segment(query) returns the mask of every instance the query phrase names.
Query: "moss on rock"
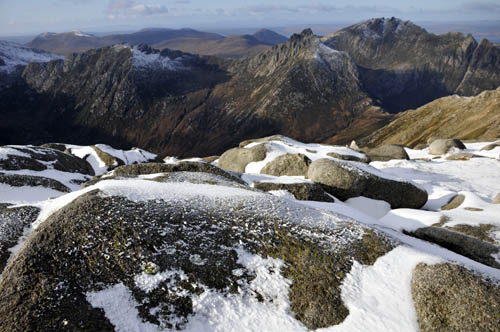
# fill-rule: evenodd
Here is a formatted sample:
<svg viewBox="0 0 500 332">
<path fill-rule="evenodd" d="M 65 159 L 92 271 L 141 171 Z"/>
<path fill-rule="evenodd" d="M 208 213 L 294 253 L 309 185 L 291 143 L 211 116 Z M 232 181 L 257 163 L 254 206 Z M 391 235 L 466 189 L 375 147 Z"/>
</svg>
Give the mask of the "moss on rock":
<svg viewBox="0 0 500 332">
<path fill-rule="evenodd" d="M 412 281 L 412 295 L 417 314 L 419 326 L 422 332 L 447 332 L 451 331 L 458 332 L 487 332 L 498 331 L 500 316 L 500 288 L 497 281 L 487 280 L 459 265 L 447 264 L 431 265 L 419 264 L 414 271 Z"/>
</svg>

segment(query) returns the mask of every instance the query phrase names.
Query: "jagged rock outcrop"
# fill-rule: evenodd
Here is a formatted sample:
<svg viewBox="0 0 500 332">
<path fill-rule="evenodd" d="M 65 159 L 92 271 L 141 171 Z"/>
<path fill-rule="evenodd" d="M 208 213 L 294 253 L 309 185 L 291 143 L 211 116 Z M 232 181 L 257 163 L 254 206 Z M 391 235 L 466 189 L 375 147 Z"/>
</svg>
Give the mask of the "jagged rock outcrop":
<svg viewBox="0 0 500 332">
<path fill-rule="evenodd" d="M 380 100 L 384 109 L 395 113 L 419 107 L 435 99 L 455 93 L 467 96 L 475 95 L 485 90 L 496 89 L 500 84 L 500 50 L 484 38 L 478 43 L 472 36 L 459 33 L 450 33 L 443 35 L 430 34 L 424 29 L 410 22 L 394 18 L 380 18 L 369 20 L 343 29 L 323 38 L 325 44 L 335 49 L 349 53 L 360 69 L 360 78 L 371 97 Z"/>
</svg>

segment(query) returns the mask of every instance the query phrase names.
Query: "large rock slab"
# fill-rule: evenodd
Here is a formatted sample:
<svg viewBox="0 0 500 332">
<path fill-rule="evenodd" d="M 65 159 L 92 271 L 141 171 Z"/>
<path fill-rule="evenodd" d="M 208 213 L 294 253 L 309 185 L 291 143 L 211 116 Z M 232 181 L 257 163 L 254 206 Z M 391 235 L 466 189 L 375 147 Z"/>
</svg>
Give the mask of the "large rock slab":
<svg viewBox="0 0 500 332">
<path fill-rule="evenodd" d="M 411 291 L 417 314 L 419 326 L 422 332 L 442 332 L 446 331 L 463 332 L 485 332 L 498 331 L 499 327 L 500 307 L 500 288 L 498 284 L 457 265 L 447 263 L 436 265 L 418 265 L 414 271 L 412 279 Z"/>
<path fill-rule="evenodd" d="M 394 180 L 376 175 L 379 171 L 366 165 L 362 168 L 354 163 L 343 162 L 327 159 L 318 159 L 311 163 L 308 172 L 308 178 L 318 183 L 322 184 L 326 191 L 338 198 L 344 200 L 354 197 L 363 196 L 374 199 L 383 200 L 389 203 L 393 209 L 398 208 L 414 208 L 419 209 L 427 202 L 428 196 L 427 192 L 408 182 Z M 373 169 L 373 173 L 368 171 Z"/>
<path fill-rule="evenodd" d="M 262 306 L 262 312 L 278 310 L 282 296 L 286 297 L 297 323 L 313 329 L 339 324 L 350 314 L 342 302 L 340 286 L 355 260 L 364 264 L 371 264 L 394 247 L 390 240 L 341 216 L 308 208 L 286 200 L 242 188 L 229 188 L 206 184 L 162 183 L 134 178 L 107 182 L 71 202 L 44 221 L 6 268 L 0 281 L 0 318 L 5 331 L 114 331 L 117 323 L 107 311 L 128 303 L 134 304 L 128 315 L 137 315 L 138 324 L 158 329 L 183 329 L 197 311 L 193 301 L 201 296 L 231 297 L 231 301 L 249 301 Z M 282 280 L 267 288 L 253 288 L 255 278 L 262 280 Z M 97 304 L 105 295 L 114 301 L 112 308 Z M 286 286 L 277 297 L 274 292 L 277 285 Z M 262 268 L 257 269 L 247 262 L 262 262 Z"/>
<path fill-rule="evenodd" d="M 447 153 L 451 148 L 464 149 L 466 148 L 464 144 L 459 140 L 457 139 L 437 139 L 432 142 L 429 146 L 429 153 L 433 155 L 442 155 Z"/>
<path fill-rule="evenodd" d="M 424 227 L 408 233 L 409 234 L 420 239 L 437 244 L 443 247 L 481 263 L 496 268 L 500 268 L 500 264 L 493 255 L 497 255 L 500 251 L 500 247 L 491 243 L 485 242 L 473 237 L 447 229 L 438 227 Z"/>
<path fill-rule="evenodd" d="M 265 165 L 261 171 L 261 174 L 266 174 L 276 176 L 306 176 L 311 160 L 306 156 L 302 154 L 293 154 L 287 153 L 280 156 Z"/>
</svg>

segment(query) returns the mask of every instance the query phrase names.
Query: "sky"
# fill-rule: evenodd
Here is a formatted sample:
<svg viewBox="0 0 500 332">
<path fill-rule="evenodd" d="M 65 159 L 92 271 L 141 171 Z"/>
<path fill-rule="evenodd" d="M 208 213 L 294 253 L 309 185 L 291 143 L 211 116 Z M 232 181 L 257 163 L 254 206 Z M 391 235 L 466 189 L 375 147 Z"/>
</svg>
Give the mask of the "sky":
<svg viewBox="0 0 500 332">
<path fill-rule="evenodd" d="M 103 0 L 0 0 L 0 35 L 6 36 L 10 35 L 37 34 L 43 32 L 59 32 L 77 30 L 96 32 L 131 30 L 148 27 L 160 27 L 177 28 L 188 27 L 206 30 L 259 27 L 276 27 L 280 26 L 352 23 L 375 17 L 396 17 L 417 22 L 422 21 L 481 21 L 485 20 L 500 21 L 500 0 L 462 1 L 458 0 L 350 0 L 321 1 L 293 0 L 256 0 Z"/>
</svg>

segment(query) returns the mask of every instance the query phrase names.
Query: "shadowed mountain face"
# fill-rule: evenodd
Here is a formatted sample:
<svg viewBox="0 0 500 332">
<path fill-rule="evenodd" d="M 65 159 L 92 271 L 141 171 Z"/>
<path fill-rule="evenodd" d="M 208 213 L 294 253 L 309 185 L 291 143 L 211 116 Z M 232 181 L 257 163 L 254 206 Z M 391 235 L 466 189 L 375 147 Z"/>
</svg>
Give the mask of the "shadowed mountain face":
<svg viewBox="0 0 500 332">
<path fill-rule="evenodd" d="M 344 140 L 352 139 L 352 133 L 360 135 L 386 122 L 388 118 L 361 89 L 356 67 L 347 54 L 328 49 L 309 30 L 294 36 L 286 43 L 274 47 L 261 55 L 243 60 L 226 60 L 202 57 L 166 50 L 159 53 L 146 47 L 139 49 L 121 45 L 94 50 L 81 54 L 68 56 L 64 61 L 28 65 L 19 80 L 20 88 L 15 90 L 17 98 L 1 98 L 2 117 L 11 118 L 9 128 L 30 128 L 31 141 L 53 140 L 79 143 L 104 141 L 122 147 L 133 145 L 146 147 L 161 154 L 190 155 L 206 155 L 218 153 L 244 139 L 280 133 L 307 141 L 336 141 L 337 136 Z M 13 135 L 10 140 L 18 142 L 24 138 Z M 355 130 L 349 134 L 343 133 L 348 127 Z M 25 102 L 27 95 L 32 99 L 29 103 Z"/>
<path fill-rule="evenodd" d="M 349 53 L 359 68 L 360 76 L 364 87 L 371 97 L 379 100 L 384 108 L 394 113 L 418 107 L 437 98 L 456 93 L 463 95 L 474 95 L 484 90 L 496 88 L 500 83 L 500 51 L 491 43 L 486 40 L 477 43 L 472 36 L 458 33 L 450 33 L 443 35 L 434 35 L 408 21 L 393 18 L 389 19 L 374 19 L 354 25 L 323 38 L 325 44 L 335 49 Z"/>
</svg>

